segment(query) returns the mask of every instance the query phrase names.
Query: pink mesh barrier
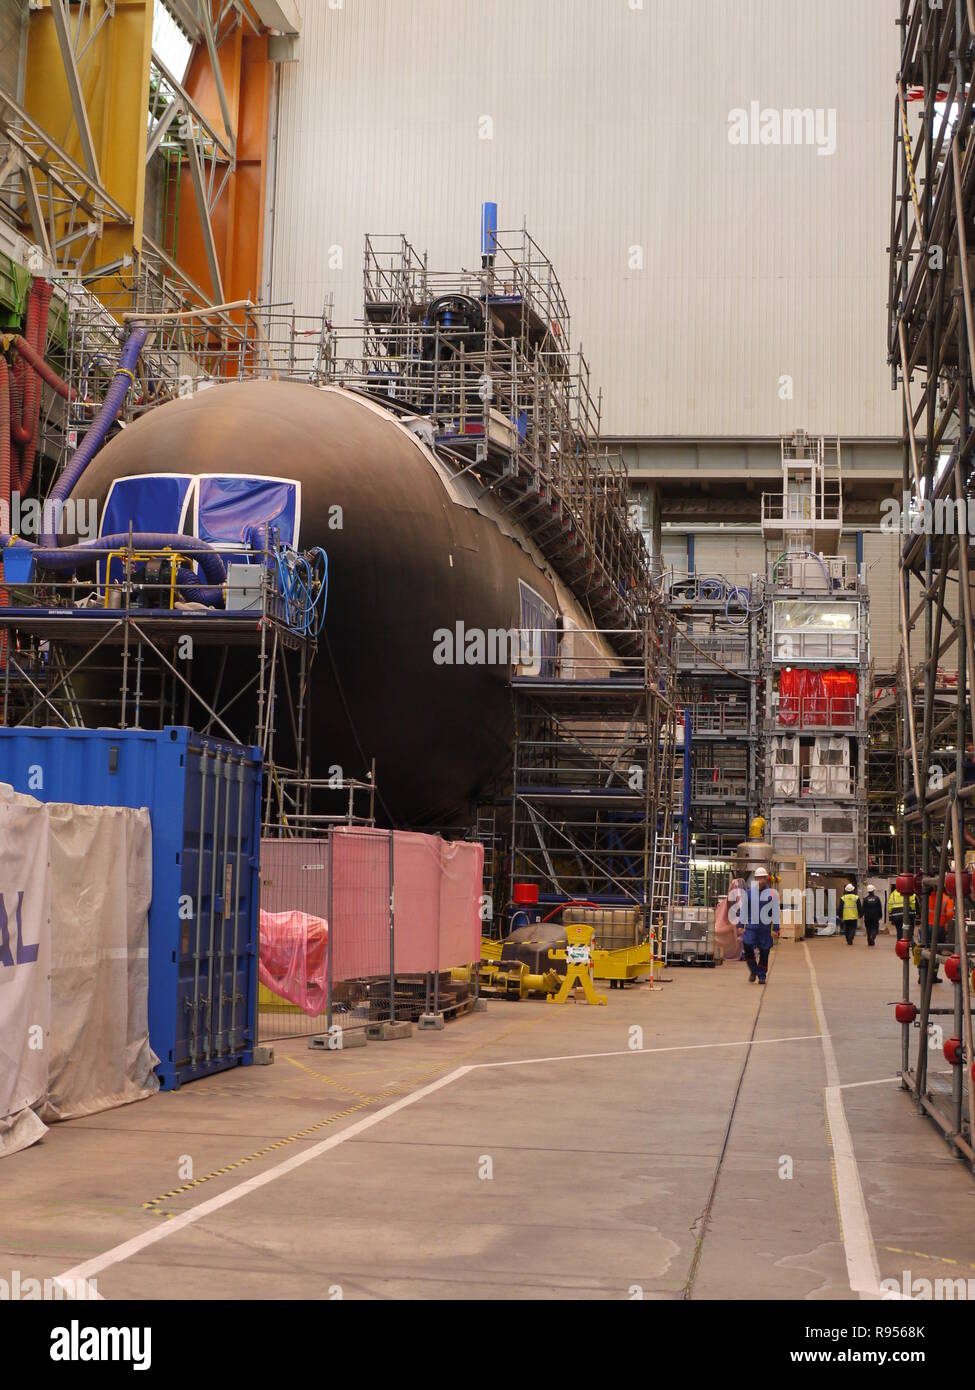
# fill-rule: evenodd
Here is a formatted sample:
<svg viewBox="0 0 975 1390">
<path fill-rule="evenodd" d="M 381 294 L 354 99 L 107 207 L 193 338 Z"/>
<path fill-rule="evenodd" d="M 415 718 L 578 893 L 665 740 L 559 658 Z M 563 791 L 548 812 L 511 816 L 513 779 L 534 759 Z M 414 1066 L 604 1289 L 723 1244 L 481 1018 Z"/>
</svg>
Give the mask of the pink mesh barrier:
<svg viewBox="0 0 975 1390">
<path fill-rule="evenodd" d="M 482 891 L 484 848 L 480 842 L 441 841 L 440 917 L 439 924 L 439 969 L 444 970 L 479 960 L 482 924 L 480 913 L 480 898 Z"/>
<path fill-rule="evenodd" d="M 390 868 L 389 833 L 363 828 L 333 830 L 330 836 L 331 882 L 331 938 L 333 982 L 364 978 L 389 976 L 390 971 L 389 907 L 390 897 Z"/>
<path fill-rule="evenodd" d="M 437 968 L 438 952 L 437 945 L 441 914 L 441 841 L 439 836 L 408 832 L 394 832 L 394 886 L 395 911 L 394 924 L 396 970 L 405 974 L 424 973 Z"/>
<path fill-rule="evenodd" d="M 393 834 L 394 939 L 395 973 L 415 974 L 446 969 L 478 960 L 480 953 L 483 846 L 477 842 L 448 842 L 435 835 L 398 831 Z M 333 981 L 389 974 L 389 922 L 390 862 L 388 833 L 356 828 L 334 831 L 331 837 Z"/>
</svg>

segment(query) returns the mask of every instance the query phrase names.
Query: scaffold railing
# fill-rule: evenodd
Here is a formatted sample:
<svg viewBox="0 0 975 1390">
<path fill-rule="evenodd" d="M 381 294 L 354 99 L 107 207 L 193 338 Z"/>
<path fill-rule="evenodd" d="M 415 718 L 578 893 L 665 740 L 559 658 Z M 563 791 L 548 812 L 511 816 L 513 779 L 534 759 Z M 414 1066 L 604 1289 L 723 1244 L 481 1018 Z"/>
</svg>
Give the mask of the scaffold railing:
<svg viewBox="0 0 975 1390">
<path fill-rule="evenodd" d="M 971 752 L 975 715 L 975 654 L 969 529 L 943 524 L 945 515 L 966 515 L 975 490 L 973 396 L 975 333 L 971 256 L 975 194 L 975 23 L 968 0 L 938 6 L 918 0 L 902 0 L 898 22 L 902 47 L 892 104 L 894 135 L 889 252 L 888 350 L 893 386 L 901 391 L 903 426 L 903 497 L 918 522 L 902 540 L 900 564 L 902 813 L 898 823 L 901 871 L 913 871 L 919 909 L 914 950 L 904 958 L 901 1027 L 901 1077 L 920 1109 L 936 1123 L 955 1153 L 975 1168 L 975 1089 L 971 1073 L 974 1056 L 970 978 L 973 950 L 971 885 L 961 872 L 971 833 L 975 770 Z M 948 1075 L 940 1075 L 932 1065 L 931 1031 L 944 1033 Z M 950 1001 L 932 996 L 935 979 L 952 956 Z M 956 670 L 955 688 L 948 688 L 944 672 Z"/>
<path fill-rule="evenodd" d="M 460 474 L 471 475 L 521 523 L 600 623 L 636 628 L 650 598 L 651 562 L 641 535 L 629 522 L 627 474 L 621 456 L 600 445 L 601 404 L 582 351 L 571 348 L 566 300 L 552 264 L 527 232 L 498 232 L 493 252 L 475 270 L 435 271 L 404 237 L 366 236 L 363 324 L 331 330 L 327 376 L 328 382 L 366 394 L 401 417 Z"/>
</svg>

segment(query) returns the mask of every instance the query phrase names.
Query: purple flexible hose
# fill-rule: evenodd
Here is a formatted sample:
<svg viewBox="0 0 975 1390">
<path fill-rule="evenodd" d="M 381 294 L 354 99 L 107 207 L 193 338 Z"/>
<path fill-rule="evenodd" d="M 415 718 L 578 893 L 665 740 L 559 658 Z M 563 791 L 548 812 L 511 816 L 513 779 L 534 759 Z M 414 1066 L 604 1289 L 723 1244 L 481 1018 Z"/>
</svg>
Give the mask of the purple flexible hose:
<svg viewBox="0 0 975 1390">
<path fill-rule="evenodd" d="M 19 537 L 0 536 L 0 549 L 11 544 L 30 548 L 37 564 L 54 571 L 75 569 L 80 563 L 94 563 L 108 552 L 127 548 L 130 544 L 134 550 L 161 550 L 167 547 L 196 558 L 204 578 L 204 583 L 190 570 L 180 567 L 177 586 L 191 592 L 195 600 L 213 607 L 223 607 L 223 586 L 226 581 L 226 570 L 221 556 L 210 547 L 208 543 L 197 538 L 174 534 L 154 533 L 120 533 L 79 542 L 70 546 L 37 546 Z"/>
<path fill-rule="evenodd" d="M 207 606 L 223 607 L 226 570 L 220 555 L 198 538 L 162 533 L 121 533 L 59 547 L 56 531 L 44 530 L 39 547 L 18 537 L 0 536 L 0 548 L 11 544 L 29 546 L 38 564 L 54 571 L 74 568 L 81 562 L 93 563 L 102 554 L 130 546 L 138 550 L 161 550 L 167 547 L 196 557 L 205 582 L 187 567 L 180 567 L 177 578 L 179 587 Z M 99 411 L 67 467 L 51 491 L 49 502 L 63 503 L 80 480 L 120 412 L 133 381 L 135 368 L 149 334 L 148 328 L 134 324 L 126 338 L 115 375 Z M 56 505 L 45 516 L 59 516 L 60 508 Z"/>
<path fill-rule="evenodd" d="M 99 411 L 69 463 L 52 490 L 49 499 L 55 502 L 64 501 L 76 485 L 104 441 L 109 429 L 118 417 L 134 379 L 134 372 L 142 349 L 149 335 L 149 328 L 134 324 L 124 343 L 118 367 Z M 56 533 L 44 531 L 41 538 L 42 547 L 56 549 L 58 544 Z"/>
</svg>

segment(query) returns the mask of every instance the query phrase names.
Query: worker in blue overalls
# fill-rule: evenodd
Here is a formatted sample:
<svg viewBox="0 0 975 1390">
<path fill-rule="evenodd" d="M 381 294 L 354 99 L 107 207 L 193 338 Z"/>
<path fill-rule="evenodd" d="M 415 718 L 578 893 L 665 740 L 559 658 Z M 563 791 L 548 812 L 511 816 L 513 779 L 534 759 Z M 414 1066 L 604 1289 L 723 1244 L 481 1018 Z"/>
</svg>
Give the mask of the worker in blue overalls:
<svg viewBox="0 0 975 1390">
<path fill-rule="evenodd" d="M 773 932 L 777 937 L 780 926 L 779 896 L 772 886 L 766 869 L 760 865 L 755 872 L 755 881 L 748 888 L 744 895 L 740 910 L 744 927 L 743 942 L 743 957 L 749 969 L 749 982 L 766 983 L 769 956 L 773 943 Z"/>
</svg>

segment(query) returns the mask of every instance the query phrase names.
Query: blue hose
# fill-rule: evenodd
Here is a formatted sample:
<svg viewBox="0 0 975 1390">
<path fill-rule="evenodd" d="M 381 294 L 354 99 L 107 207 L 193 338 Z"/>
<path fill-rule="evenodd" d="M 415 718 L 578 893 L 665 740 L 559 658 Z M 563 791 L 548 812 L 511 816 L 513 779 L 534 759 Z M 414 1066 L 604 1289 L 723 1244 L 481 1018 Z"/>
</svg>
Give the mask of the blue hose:
<svg viewBox="0 0 975 1390">
<path fill-rule="evenodd" d="M 125 340 L 116 372 L 99 411 L 69 463 L 52 490 L 49 499 L 57 504 L 65 500 L 78 482 L 104 441 L 108 431 L 119 415 L 134 379 L 135 368 L 150 331 L 142 325 L 134 325 Z M 56 548 L 58 543 L 56 532 L 43 531 L 41 539 L 42 548 Z M 48 515 L 57 514 L 61 508 L 55 507 Z"/>
<path fill-rule="evenodd" d="M 278 546 L 273 553 L 276 564 L 279 590 L 286 601 L 289 624 L 302 635 L 317 637 L 322 628 L 327 604 L 328 580 L 328 562 L 326 552 L 318 546 L 301 555 L 285 546 Z"/>
<path fill-rule="evenodd" d="M 30 548 L 38 565 L 54 571 L 75 569 L 80 563 L 91 564 L 112 551 L 124 550 L 131 544 L 132 549 L 157 551 L 169 548 L 180 553 L 193 555 L 204 577 L 205 584 L 189 569 L 181 567 L 179 571 L 179 587 L 192 590 L 194 599 L 213 607 L 222 607 L 224 600 L 223 587 L 226 582 L 226 570 L 222 559 L 207 543 L 194 537 L 161 533 L 120 533 L 78 542 L 70 546 L 36 546 L 21 538 L 0 537 L 0 547 L 10 544 Z"/>
<path fill-rule="evenodd" d="M 0 537 L 0 547 L 12 544 L 30 547 L 38 564 L 53 571 L 74 569 L 79 563 L 92 563 L 102 554 L 118 549 L 162 550 L 167 548 L 194 555 L 206 582 L 202 582 L 190 568 L 180 566 L 177 577 L 178 588 L 192 593 L 194 599 L 212 607 L 223 607 L 226 572 L 222 559 L 206 542 L 179 534 L 157 533 L 115 534 L 60 547 L 56 531 L 43 530 L 39 547 L 20 538 Z M 45 518 L 58 518 L 64 502 L 82 477 L 120 413 L 135 377 L 135 369 L 149 334 L 148 327 L 134 324 L 124 341 L 118 365 L 101 407 L 68 465 L 52 489 L 49 499 L 56 506 L 44 509 Z"/>
</svg>

